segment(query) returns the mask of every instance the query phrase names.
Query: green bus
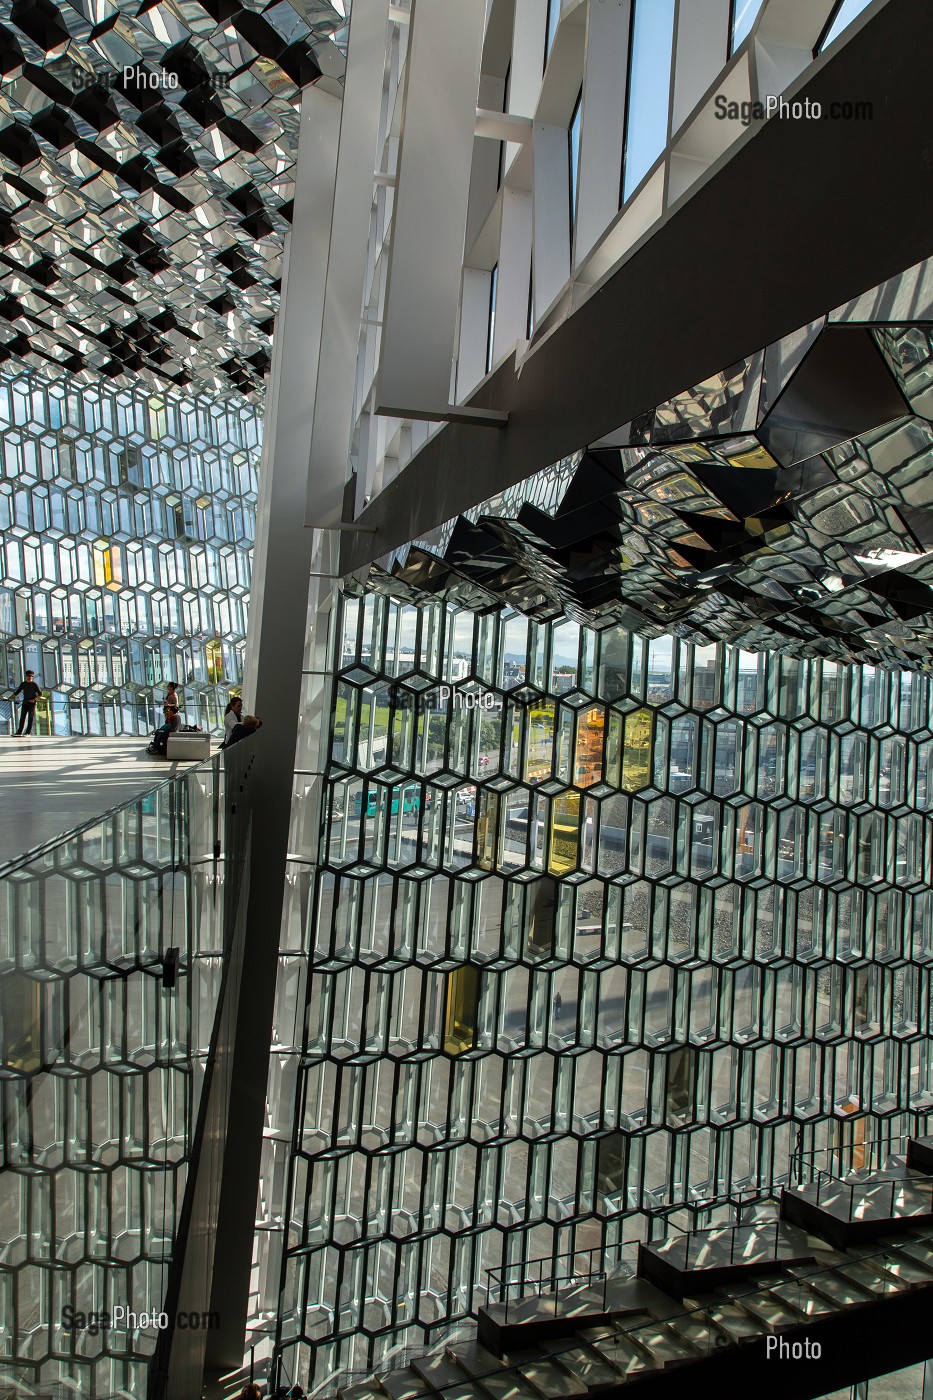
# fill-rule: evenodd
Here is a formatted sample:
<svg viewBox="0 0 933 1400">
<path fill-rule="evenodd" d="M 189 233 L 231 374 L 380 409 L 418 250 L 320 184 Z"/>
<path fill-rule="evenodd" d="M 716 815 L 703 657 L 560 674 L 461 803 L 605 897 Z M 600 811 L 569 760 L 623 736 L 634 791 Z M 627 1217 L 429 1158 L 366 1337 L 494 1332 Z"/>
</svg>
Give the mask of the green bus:
<svg viewBox="0 0 933 1400">
<path fill-rule="evenodd" d="M 420 788 L 415 784 L 410 784 L 402 789 L 396 788 L 392 790 L 391 801 L 391 815 L 398 814 L 400 803 L 403 815 L 419 812 L 421 802 Z M 375 817 L 378 811 L 385 812 L 387 788 L 381 787 L 377 789 L 369 789 L 367 796 L 365 818 Z M 363 804 L 363 793 L 357 793 L 353 800 L 353 813 L 357 818 L 361 815 Z"/>
</svg>

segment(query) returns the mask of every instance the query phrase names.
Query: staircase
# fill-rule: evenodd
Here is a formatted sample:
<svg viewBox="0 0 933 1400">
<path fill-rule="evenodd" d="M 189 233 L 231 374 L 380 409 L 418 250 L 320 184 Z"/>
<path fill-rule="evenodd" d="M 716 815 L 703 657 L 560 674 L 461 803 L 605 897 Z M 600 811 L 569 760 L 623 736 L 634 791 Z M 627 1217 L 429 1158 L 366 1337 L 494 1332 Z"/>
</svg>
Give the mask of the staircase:
<svg viewBox="0 0 933 1400">
<path fill-rule="evenodd" d="M 933 1305 L 933 1138 L 910 1141 L 906 1159 L 891 1159 L 882 1171 L 842 1181 L 824 1176 L 811 1185 L 784 1191 L 769 1220 L 669 1237 L 639 1248 L 637 1276 L 582 1280 L 576 1285 L 481 1309 L 476 1340 L 455 1341 L 432 1355 L 333 1392 L 338 1400 L 541 1400 L 615 1393 L 637 1379 L 640 1400 L 681 1395 L 692 1385 L 728 1391 L 737 1384 L 754 1385 L 757 1400 L 780 1396 L 788 1378 L 776 1368 L 748 1366 L 766 1358 L 769 1337 L 792 1342 L 823 1336 L 826 1360 L 809 1363 L 797 1394 L 804 1400 L 933 1354 L 933 1331 L 926 1320 Z M 872 1371 L 868 1337 L 883 1337 L 889 1362 Z M 702 1364 L 707 1370 L 686 1376 L 681 1369 Z"/>
</svg>

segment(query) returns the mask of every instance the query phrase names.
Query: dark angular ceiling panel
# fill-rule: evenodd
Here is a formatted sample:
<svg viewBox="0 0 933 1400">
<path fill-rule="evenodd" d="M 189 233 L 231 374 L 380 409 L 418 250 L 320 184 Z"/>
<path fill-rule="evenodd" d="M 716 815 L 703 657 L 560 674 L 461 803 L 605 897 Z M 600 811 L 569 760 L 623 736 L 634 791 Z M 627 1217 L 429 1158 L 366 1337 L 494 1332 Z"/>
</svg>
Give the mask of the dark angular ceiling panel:
<svg viewBox="0 0 933 1400">
<path fill-rule="evenodd" d="M 261 392 L 278 298 L 281 254 L 291 215 L 301 87 L 322 78 L 338 83 L 342 79 L 346 17 L 326 0 L 72 0 L 0 0 L 0 362 L 15 357 L 40 366 L 159 388 L 169 383 L 254 397 Z"/>
<path fill-rule="evenodd" d="M 929 326 L 817 327 L 805 356 L 794 357 L 782 345 L 757 354 L 626 425 L 594 447 L 547 469 L 372 568 L 370 583 L 391 594 L 418 600 L 440 596 L 473 608 L 509 606 L 543 621 L 564 613 L 597 626 L 619 623 L 652 637 L 668 632 L 703 641 L 723 640 L 749 647 L 901 667 L 933 668 L 933 350 Z"/>
</svg>

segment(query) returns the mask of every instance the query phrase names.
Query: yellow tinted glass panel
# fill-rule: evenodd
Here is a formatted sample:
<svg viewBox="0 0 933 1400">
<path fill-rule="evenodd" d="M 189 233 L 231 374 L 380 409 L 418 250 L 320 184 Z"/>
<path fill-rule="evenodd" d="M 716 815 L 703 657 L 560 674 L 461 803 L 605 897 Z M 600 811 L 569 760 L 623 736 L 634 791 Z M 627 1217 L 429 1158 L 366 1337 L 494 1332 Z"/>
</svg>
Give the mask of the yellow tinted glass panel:
<svg viewBox="0 0 933 1400">
<path fill-rule="evenodd" d="M 489 792 L 480 792 L 476 831 L 477 853 L 477 862 L 482 869 L 491 870 L 495 867 L 496 857 L 496 832 L 499 798 L 497 794 Z"/>
<path fill-rule="evenodd" d="M 624 722 L 623 717 L 614 712 L 610 711 L 606 745 L 606 766 L 605 781 L 612 786 L 618 786 L 620 781 L 620 771 L 621 755 L 623 744 Z"/>
<path fill-rule="evenodd" d="M 445 1015 L 444 1048 L 446 1053 L 456 1055 L 474 1048 L 479 994 L 479 971 L 474 965 L 465 965 L 451 971 L 447 977 Z"/>
<path fill-rule="evenodd" d="M 630 713 L 625 717 L 624 742 L 621 786 L 624 791 L 634 792 L 649 785 L 650 780 L 653 738 L 653 723 L 651 710 L 644 708 Z"/>
<path fill-rule="evenodd" d="M 529 708 L 527 715 L 525 732 L 524 781 L 539 783 L 552 777 L 552 759 L 555 717 L 555 702 L 544 701 Z"/>
<path fill-rule="evenodd" d="M 581 799 L 579 793 L 569 793 L 555 799 L 551 807 L 548 869 L 551 875 L 561 875 L 577 868 L 579 852 L 580 808 Z"/>
<path fill-rule="evenodd" d="M 605 712 L 599 707 L 594 707 L 578 716 L 576 741 L 574 781 L 577 786 L 588 787 L 600 781 L 602 777 L 603 761 L 603 738 L 605 726 Z"/>
<path fill-rule="evenodd" d="M 213 684 L 222 683 L 224 679 L 224 670 L 222 646 L 220 640 L 212 639 L 206 643 L 206 653 L 208 680 Z"/>
<path fill-rule="evenodd" d="M 109 585 L 113 579 L 112 557 L 110 547 L 105 543 L 96 543 L 93 547 L 93 561 L 94 581 L 96 585 L 101 587 Z"/>
</svg>

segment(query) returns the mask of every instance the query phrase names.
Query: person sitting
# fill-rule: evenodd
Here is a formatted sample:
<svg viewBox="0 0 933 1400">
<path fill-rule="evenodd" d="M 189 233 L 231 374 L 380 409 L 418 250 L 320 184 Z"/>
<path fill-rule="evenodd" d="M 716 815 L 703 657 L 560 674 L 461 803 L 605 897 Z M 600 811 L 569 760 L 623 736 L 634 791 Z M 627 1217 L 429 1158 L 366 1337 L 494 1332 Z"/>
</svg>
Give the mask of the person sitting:
<svg viewBox="0 0 933 1400">
<path fill-rule="evenodd" d="M 243 1390 L 237 1400 L 262 1400 L 262 1393 L 258 1385 L 250 1382 Z"/>
<path fill-rule="evenodd" d="M 181 722 L 177 707 L 167 703 L 163 707 L 164 720 L 162 725 L 156 730 L 152 740 L 147 749 L 148 753 L 156 755 L 165 756 L 167 752 L 167 745 L 170 735 L 177 732 L 181 729 Z"/>
<path fill-rule="evenodd" d="M 261 717 L 250 715 L 243 715 L 239 721 L 234 725 L 227 738 L 223 747 L 228 748 L 253 734 L 262 724 Z"/>
<path fill-rule="evenodd" d="M 233 696 L 226 707 L 224 714 L 224 747 L 230 735 L 235 725 L 241 721 L 243 701 L 241 696 Z"/>
</svg>

